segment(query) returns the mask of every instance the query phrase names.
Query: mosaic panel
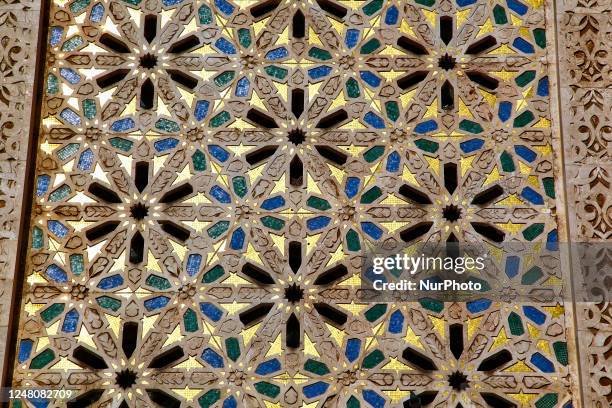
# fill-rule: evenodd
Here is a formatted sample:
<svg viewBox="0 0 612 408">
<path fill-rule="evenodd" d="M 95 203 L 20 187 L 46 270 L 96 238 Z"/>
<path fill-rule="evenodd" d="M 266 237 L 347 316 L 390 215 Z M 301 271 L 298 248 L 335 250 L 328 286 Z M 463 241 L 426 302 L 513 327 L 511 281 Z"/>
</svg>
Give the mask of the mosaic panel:
<svg viewBox="0 0 612 408">
<path fill-rule="evenodd" d="M 540 1 L 416 0 L 306 1 L 57 0 L 52 6 L 37 176 L 15 384 L 74 388 L 80 393 L 67 406 L 332 407 L 572 407 L 563 304 L 552 303 L 514 304 L 482 299 L 465 303 L 417 302 L 371 303 L 360 297 L 362 260 L 370 248 L 398 249 L 416 243 L 481 242 L 494 253 L 501 268 L 509 262 L 501 244 L 556 245 L 558 238 L 549 70 L 547 7 Z M 560 282 L 542 273 L 535 258 L 527 256 L 507 274 L 509 281 L 529 280 L 550 288 Z M 40 401 L 22 401 L 25 406 L 46 406 Z"/>
</svg>

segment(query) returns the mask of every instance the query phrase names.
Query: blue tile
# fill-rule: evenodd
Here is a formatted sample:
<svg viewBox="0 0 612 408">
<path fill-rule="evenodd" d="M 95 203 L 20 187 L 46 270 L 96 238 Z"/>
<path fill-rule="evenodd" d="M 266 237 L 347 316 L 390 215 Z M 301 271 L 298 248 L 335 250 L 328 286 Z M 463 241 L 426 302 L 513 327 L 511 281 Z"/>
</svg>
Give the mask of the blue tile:
<svg viewBox="0 0 612 408">
<path fill-rule="evenodd" d="M 400 310 L 395 310 L 397 311 L 393 312 L 390 318 L 389 325 L 389 332 L 394 334 L 401 333 L 403 329 L 404 319 L 404 317 Z"/>
<path fill-rule="evenodd" d="M 186 266 L 186 270 L 189 276 L 193 276 L 197 274 L 199 272 L 201 264 L 202 258 L 202 256 L 198 254 L 190 254 L 188 258 Z"/>
<path fill-rule="evenodd" d="M 536 308 L 532 306 L 523 306 L 523 311 L 526 317 L 533 321 L 535 323 L 539 325 L 541 325 L 545 323 L 546 319 L 546 314 L 542 312 Z"/>
<path fill-rule="evenodd" d="M 515 145 L 515 152 L 522 158 L 531 163 L 532 162 L 536 159 L 537 155 L 535 152 L 528 148 L 524 146 L 520 145 Z"/>
<path fill-rule="evenodd" d="M 60 238 L 65 238 L 69 231 L 69 229 L 61 223 L 59 221 L 51 220 L 52 221 L 48 221 L 47 226 L 50 232 L 51 232 L 55 235 Z"/>
<path fill-rule="evenodd" d="M 57 27 L 51 27 L 50 30 L 50 45 L 53 47 L 57 46 L 61 41 L 63 34 L 63 27 L 59 27 L 55 26 Z"/>
<path fill-rule="evenodd" d="M 154 146 L 157 151 L 159 152 L 163 152 L 174 148 L 179 144 L 179 140 L 174 138 L 165 138 L 167 139 L 162 139 L 155 142 L 154 141 Z"/>
<path fill-rule="evenodd" d="M 169 302 L 170 298 L 163 296 L 158 296 L 151 299 L 146 300 L 144 303 L 145 308 L 149 311 L 150 311 L 165 307 Z"/>
<path fill-rule="evenodd" d="M 206 348 L 202 353 L 201 358 L 209 365 L 213 368 L 223 368 L 224 366 L 223 358 L 216 352 L 210 348 Z"/>
<path fill-rule="evenodd" d="M 463 152 L 466 153 L 470 153 L 479 149 L 484 145 L 484 141 L 481 139 L 471 139 L 460 143 L 460 147 Z"/>
<path fill-rule="evenodd" d="M 306 386 L 304 386 L 303 391 L 304 396 L 309 399 L 314 398 L 320 395 L 325 393 L 329 387 L 329 383 L 328 385 L 327 383 L 320 381 L 317 382 Z"/>
<path fill-rule="evenodd" d="M 68 281 L 67 273 L 61 268 L 55 264 L 51 264 L 46 270 L 46 274 L 49 278 L 55 282 L 60 283 L 64 283 Z"/>
<path fill-rule="evenodd" d="M 360 76 L 363 81 L 370 86 L 374 88 L 378 87 L 381 83 L 381 79 L 376 75 L 373 73 L 369 71 L 360 71 Z"/>
<path fill-rule="evenodd" d="M 27 399 L 34 407 L 35 408 L 48 408 L 50 403 L 50 399 L 36 398 L 29 398 Z"/>
<path fill-rule="evenodd" d="M 50 182 L 51 178 L 47 175 L 41 175 L 37 177 L 37 193 L 36 193 L 39 197 L 43 195 L 47 192 Z"/>
<path fill-rule="evenodd" d="M 323 65 L 318 67 L 312 68 L 308 70 L 308 74 L 313 80 L 317 80 L 324 77 L 328 75 L 332 72 L 332 68 L 328 66 Z"/>
<path fill-rule="evenodd" d="M 506 2 L 509 8 L 514 11 L 521 16 L 528 12 L 528 7 L 524 4 L 516 0 L 506 0 Z"/>
<path fill-rule="evenodd" d="M 385 399 L 374 391 L 372 390 L 367 390 L 367 389 L 362 391 L 362 395 L 364 400 L 373 407 L 376 408 L 383 408 L 385 405 Z"/>
<path fill-rule="evenodd" d="M 237 408 L 237 404 L 236 399 L 232 396 L 228 397 L 223 403 L 222 408 Z"/>
<path fill-rule="evenodd" d="M 384 129 L 385 127 L 385 123 L 383 119 L 377 115 L 370 111 L 364 116 L 364 121 L 371 126 L 376 129 Z"/>
<path fill-rule="evenodd" d="M 377 240 L 381 238 L 383 234 L 383 231 L 373 223 L 371 222 L 363 222 L 362 221 L 361 226 L 364 232 L 375 240 Z"/>
<path fill-rule="evenodd" d="M 518 275 L 519 271 L 520 262 L 520 258 L 517 256 L 508 256 L 506 260 L 505 271 L 506 275 L 510 278 L 513 278 Z"/>
<path fill-rule="evenodd" d="M 392 5 L 387 11 L 385 17 L 385 24 L 388 25 L 394 25 L 398 22 L 399 11 L 395 5 Z"/>
<path fill-rule="evenodd" d="M 284 47 L 280 47 L 270 51 L 265 55 L 265 59 L 273 61 L 281 60 L 287 57 L 288 57 L 288 50 Z"/>
<path fill-rule="evenodd" d="M 66 315 L 64 321 L 62 325 L 62 331 L 66 333 L 72 333 L 76 332 L 77 326 L 79 320 L 79 316 L 78 312 L 74 309 L 73 309 L 66 313 Z"/>
<path fill-rule="evenodd" d="M 18 357 L 18 363 L 22 363 L 29 359 L 30 356 L 33 348 L 33 341 L 29 339 L 22 339 L 20 342 Z"/>
<path fill-rule="evenodd" d="M 285 199 L 281 196 L 277 196 L 272 198 L 267 199 L 261 204 L 261 208 L 270 211 L 283 207 L 285 204 Z"/>
<path fill-rule="evenodd" d="M 491 305 L 492 303 L 493 302 L 487 299 L 478 299 L 473 301 L 467 302 L 466 306 L 469 312 L 472 313 L 478 313 L 487 310 Z"/>
<path fill-rule="evenodd" d="M 239 228 L 234 231 L 231 238 L 230 245 L 231 249 L 235 250 L 239 250 L 243 248 L 244 247 L 245 237 L 245 233 L 243 229 L 239 227 Z"/>
<path fill-rule="evenodd" d="M 521 196 L 530 202 L 537 205 L 541 205 L 545 203 L 542 196 L 530 187 L 526 187 L 521 191 Z"/>
<path fill-rule="evenodd" d="M 230 194 L 223 189 L 219 186 L 215 185 L 211 188 L 210 193 L 212 197 L 213 197 L 220 202 L 223 203 L 227 204 L 232 202 Z"/>
<path fill-rule="evenodd" d="M 502 122 L 506 122 L 511 116 L 512 112 L 512 103 L 507 101 L 503 101 L 499 103 L 499 108 L 498 115 L 499 117 Z"/>
<path fill-rule="evenodd" d="M 215 145 L 210 145 L 208 148 L 210 154 L 215 158 L 221 162 L 223 162 L 227 161 L 230 155 L 228 152 L 219 146 Z"/>
<path fill-rule="evenodd" d="M 331 219 L 330 217 L 323 216 L 319 216 L 311 219 L 307 220 L 307 228 L 312 231 L 313 230 L 317 230 L 325 227 L 330 223 Z"/>
<path fill-rule="evenodd" d="M 218 308 L 212 304 L 207 302 L 204 302 L 200 303 L 200 309 L 204 315 L 211 319 L 211 320 L 215 322 L 219 321 L 222 316 L 223 316 L 223 312 Z"/>
<path fill-rule="evenodd" d="M 124 281 L 122 276 L 118 274 L 101 279 L 97 286 L 99 289 L 106 290 L 112 289 L 120 286 L 123 285 Z"/>
<path fill-rule="evenodd" d="M 195 118 L 199 121 L 203 120 L 206 116 L 209 110 L 210 105 L 209 101 L 204 100 L 200 100 L 196 102 L 194 113 Z"/>
<path fill-rule="evenodd" d="M 555 369 L 553 363 L 545 357 L 541 354 L 541 353 L 537 352 L 532 355 L 532 356 L 530 360 L 532 364 L 533 364 L 544 373 L 554 373 Z"/>
<path fill-rule="evenodd" d="M 92 8 L 90 14 L 90 21 L 94 22 L 95 23 L 99 23 L 102 19 L 105 10 L 103 4 L 101 3 L 96 3 Z"/>
<path fill-rule="evenodd" d="M 387 159 L 386 170 L 391 173 L 393 173 L 399 171 L 400 164 L 401 158 L 400 154 L 396 151 L 395 151 L 391 153 L 390 153 Z"/>
<path fill-rule="evenodd" d="M 416 133 L 423 134 L 439 129 L 436 121 L 434 120 L 430 120 L 428 121 L 422 122 L 417 125 L 414 129 Z"/>
<path fill-rule="evenodd" d="M 534 46 L 522 38 L 521 37 L 517 37 L 513 42 L 513 46 L 518 49 L 524 53 L 529 54 L 533 54 L 535 51 Z"/>
<path fill-rule="evenodd" d="M 545 97 L 549 95 L 549 80 L 548 76 L 541 78 L 538 83 L 537 91 L 537 95 L 540 96 Z"/>
<path fill-rule="evenodd" d="M 215 46 L 222 52 L 226 54 L 231 55 L 236 54 L 237 50 L 236 49 L 232 43 L 226 39 L 222 37 L 219 37 L 215 42 Z"/>
<path fill-rule="evenodd" d="M 120 119 L 114 122 L 111 126 L 111 130 L 115 132 L 125 132 L 133 128 L 134 128 L 135 124 L 134 120 L 130 118 L 123 118 L 125 119 Z"/>
<path fill-rule="evenodd" d="M 346 194 L 348 198 L 352 198 L 358 193 L 360 184 L 360 179 L 356 177 L 348 177 L 346 182 L 345 189 L 345 194 Z"/>
<path fill-rule="evenodd" d="M 247 77 L 243 77 L 237 82 L 235 94 L 238 97 L 247 97 L 249 93 L 250 87 L 250 82 Z"/>
<path fill-rule="evenodd" d="M 77 72 L 72 69 L 68 68 L 60 68 L 60 76 L 70 83 L 71 84 L 76 84 L 80 81 L 81 77 L 80 76 Z"/>
<path fill-rule="evenodd" d="M 373 267 L 370 267 L 365 271 L 364 276 L 371 282 L 379 281 L 382 282 L 387 282 L 387 280 L 385 276 L 384 275 L 376 274 L 373 271 Z"/>
<path fill-rule="evenodd" d="M 354 362 L 359 356 L 361 347 L 361 340 L 356 338 L 352 338 L 347 341 L 345 352 L 345 356 L 350 362 Z"/>
<path fill-rule="evenodd" d="M 83 151 L 79 158 L 79 160 L 77 166 L 79 170 L 84 171 L 89 171 L 91 168 L 93 163 L 94 157 L 94 155 L 91 149 L 85 149 L 87 150 Z"/>
<path fill-rule="evenodd" d="M 346 46 L 350 49 L 355 47 L 358 43 L 360 36 L 360 31 L 356 29 L 348 29 L 346 33 L 345 42 Z"/>
<path fill-rule="evenodd" d="M 81 119 L 79 115 L 75 112 L 68 108 L 66 108 L 61 111 L 59 116 L 63 119 L 70 124 L 74 126 L 80 126 L 81 124 Z"/>
<path fill-rule="evenodd" d="M 547 235 L 547 239 L 546 248 L 549 251 L 556 251 L 559 249 L 558 240 L 558 232 L 555 228 Z"/>
<path fill-rule="evenodd" d="M 256 374 L 261 375 L 268 375 L 277 371 L 281 369 L 281 365 L 278 359 L 274 358 L 274 359 L 269 360 L 259 364 L 255 371 Z"/>
<path fill-rule="evenodd" d="M 234 6 L 229 3 L 228 1 L 224 0 L 215 0 L 215 5 L 223 14 L 228 15 L 232 14 L 234 10 Z"/>
</svg>

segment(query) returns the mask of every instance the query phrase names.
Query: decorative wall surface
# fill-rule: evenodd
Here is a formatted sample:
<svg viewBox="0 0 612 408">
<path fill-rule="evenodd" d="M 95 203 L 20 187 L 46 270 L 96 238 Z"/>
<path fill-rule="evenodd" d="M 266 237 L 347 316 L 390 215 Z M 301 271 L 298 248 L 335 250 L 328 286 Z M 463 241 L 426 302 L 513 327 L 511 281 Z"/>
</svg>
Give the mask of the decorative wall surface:
<svg viewBox="0 0 612 408">
<path fill-rule="evenodd" d="M 372 247 L 401 248 L 417 243 L 482 242 L 507 269 L 508 285 L 526 281 L 557 288 L 563 276 L 542 274 L 543 261 L 526 253 L 518 264 L 510 263 L 503 244 L 514 243 L 532 247 L 554 245 L 569 234 L 575 240 L 609 239 L 607 144 L 610 132 L 606 38 L 611 37 L 608 10 L 601 4 L 555 5 L 543 1 L 417 0 L 316 1 L 142 0 L 56 0 L 51 4 L 40 133 L 31 228 L 16 355 L 13 385 L 76 389 L 80 395 L 67 406 L 332 407 L 571 407 L 580 405 L 579 378 L 587 390 L 585 406 L 604 407 L 609 398 L 610 305 L 576 306 L 579 342 L 589 352 L 579 355 L 574 345 L 574 306 L 540 300 L 531 304 L 502 303 L 487 297 L 471 302 L 366 302 L 360 294 L 364 254 Z"/>
<path fill-rule="evenodd" d="M 574 274 L 587 280 L 590 286 L 610 293 L 610 279 L 612 275 L 609 244 L 612 237 L 611 199 L 610 186 L 612 165 L 610 160 L 612 153 L 610 143 L 612 131 L 611 110 L 612 101 L 609 42 L 612 38 L 611 1 L 571 1 L 567 0 L 560 8 L 560 49 L 564 51 L 559 59 L 561 66 L 561 92 L 565 156 L 567 176 L 567 202 L 572 242 L 588 242 L 588 249 L 574 254 Z M 583 298 L 577 297 L 578 347 L 584 394 L 584 405 L 590 407 L 609 407 L 612 403 L 612 318 L 609 297 L 598 303 L 589 302 L 583 303 Z M 578 278 L 576 287 L 582 287 L 583 282 Z"/>
<path fill-rule="evenodd" d="M 2 0 L 0 4 L 0 335 L 2 347 L 0 349 L 0 361 L 5 361 L 6 343 L 9 320 L 11 316 L 11 303 L 19 232 L 22 222 L 22 199 L 24 192 L 24 180 L 28 155 L 30 126 L 38 127 L 38 119 L 31 125 L 34 82 L 34 72 L 38 42 L 38 26 L 40 14 L 40 2 L 36 0 L 32 1 L 18 1 Z"/>
</svg>

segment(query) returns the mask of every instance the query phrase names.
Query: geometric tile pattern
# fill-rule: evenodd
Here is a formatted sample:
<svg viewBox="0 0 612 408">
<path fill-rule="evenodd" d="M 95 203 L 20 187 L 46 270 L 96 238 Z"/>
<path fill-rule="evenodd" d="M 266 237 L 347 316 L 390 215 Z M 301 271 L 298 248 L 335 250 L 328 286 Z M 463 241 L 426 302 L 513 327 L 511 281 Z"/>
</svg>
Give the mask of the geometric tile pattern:
<svg viewBox="0 0 612 408">
<path fill-rule="evenodd" d="M 547 7 L 542 1 L 421 0 L 305 1 L 155 0 L 56 0 L 51 7 L 40 144 L 36 168 L 36 188 L 14 384 L 74 388 L 79 394 L 67 406 L 330 407 L 571 407 L 572 402 L 563 304 L 504 304 L 487 298 L 465 303 L 417 302 L 371 303 L 360 297 L 363 256 L 372 246 L 391 250 L 416 243 L 471 242 L 487 245 L 501 267 L 508 262 L 501 243 L 557 244 L 558 238 L 554 123 L 550 107 L 551 24 Z M 541 273 L 541 260 L 526 255 L 507 279 L 556 286 L 559 280 Z M 21 401 L 24 406 L 46 406 L 37 401 Z"/>
</svg>

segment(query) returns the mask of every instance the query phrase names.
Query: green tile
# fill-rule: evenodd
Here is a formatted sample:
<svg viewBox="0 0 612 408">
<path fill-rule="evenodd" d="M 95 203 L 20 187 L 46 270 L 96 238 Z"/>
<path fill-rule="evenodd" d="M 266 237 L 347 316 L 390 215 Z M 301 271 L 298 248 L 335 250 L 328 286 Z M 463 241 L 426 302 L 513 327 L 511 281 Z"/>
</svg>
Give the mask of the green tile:
<svg viewBox="0 0 612 408">
<path fill-rule="evenodd" d="M 202 279 L 202 283 L 211 283 L 215 281 L 224 275 L 225 273 L 224 268 L 219 265 L 217 265 L 204 274 Z"/>
<path fill-rule="evenodd" d="M 519 336 L 525 333 L 524 327 L 520 316 L 514 312 L 511 312 L 508 318 L 508 323 L 511 335 Z"/>
<path fill-rule="evenodd" d="M 187 309 L 183 316 L 184 326 L 186 331 L 192 333 L 196 332 L 199 328 L 197 315 L 191 308 Z"/>
<path fill-rule="evenodd" d="M 29 368 L 32 369 L 41 369 L 48 365 L 52 361 L 55 359 L 55 353 L 51 349 L 47 349 L 32 359 Z"/>
<path fill-rule="evenodd" d="M 377 320 L 382 316 L 383 316 L 387 309 L 387 305 L 385 304 L 376 304 L 368 310 L 366 311 L 364 315 L 369 322 L 373 322 Z"/>
<path fill-rule="evenodd" d="M 228 357 L 233 361 L 237 361 L 241 354 L 240 349 L 240 345 L 238 339 L 232 337 L 226 339 L 225 342 Z"/>
<path fill-rule="evenodd" d="M 379 350 L 374 350 L 374 351 L 367 355 L 364 359 L 362 363 L 362 368 L 366 369 L 370 369 L 375 367 L 383 361 L 385 357 L 383 353 Z"/>
<path fill-rule="evenodd" d="M 220 390 L 214 389 L 207 392 L 198 398 L 198 402 L 201 408 L 208 408 L 212 407 L 220 398 L 221 394 Z"/>
<path fill-rule="evenodd" d="M 324 375 L 330 373 L 330 371 L 327 366 L 323 363 L 316 361 L 312 359 L 308 359 L 305 363 L 303 368 L 307 371 L 308 371 L 317 375 Z"/>
</svg>

